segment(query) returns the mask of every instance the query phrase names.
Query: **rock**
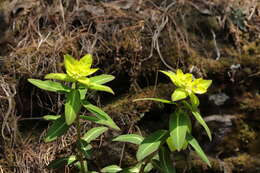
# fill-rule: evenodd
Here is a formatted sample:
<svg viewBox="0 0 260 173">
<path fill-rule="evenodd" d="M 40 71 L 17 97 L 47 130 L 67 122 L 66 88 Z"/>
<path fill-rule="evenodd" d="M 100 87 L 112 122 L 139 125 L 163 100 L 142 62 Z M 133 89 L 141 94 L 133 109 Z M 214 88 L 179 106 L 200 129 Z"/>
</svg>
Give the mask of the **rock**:
<svg viewBox="0 0 260 173">
<path fill-rule="evenodd" d="M 224 104 L 230 97 L 228 96 L 224 93 L 220 93 L 218 94 L 214 94 L 209 96 L 209 100 L 211 100 L 216 104 L 214 105 L 220 106 Z"/>
</svg>

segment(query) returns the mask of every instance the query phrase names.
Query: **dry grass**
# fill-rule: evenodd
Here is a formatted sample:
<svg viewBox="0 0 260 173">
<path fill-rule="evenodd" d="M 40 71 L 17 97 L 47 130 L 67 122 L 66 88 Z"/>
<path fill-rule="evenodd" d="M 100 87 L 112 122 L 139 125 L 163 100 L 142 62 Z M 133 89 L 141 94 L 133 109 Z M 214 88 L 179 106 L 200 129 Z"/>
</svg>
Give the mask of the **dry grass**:
<svg viewBox="0 0 260 173">
<path fill-rule="evenodd" d="M 76 57 L 80 57 L 86 53 L 94 53 L 95 66 L 99 66 L 104 72 L 116 75 L 125 74 L 130 77 L 131 88 L 135 91 L 140 90 L 138 78 L 153 74 L 159 69 L 165 68 L 173 70 L 181 66 L 187 69 L 194 64 L 204 76 L 212 69 L 222 74 L 230 66 L 215 60 L 229 57 L 231 53 L 224 50 L 226 46 L 234 47 L 235 52 L 240 50 L 252 40 L 259 38 L 260 26 L 260 6 L 258 0 L 236 1 L 177 0 L 170 3 L 165 0 L 158 0 L 154 1 L 148 0 L 139 1 L 138 6 L 133 5 L 126 9 L 111 4 L 97 2 L 93 0 L 88 1 L 78 0 L 76 4 L 71 1 L 15 0 L 10 2 L 5 0 L 4 12 L 7 18 L 6 20 L 9 25 L 9 29 L 6 33 L 5 40 L 0 41 L 7 44 L 3 47 L 9 51 L 3 56 L 4 64 L 1 68 L 1 80 L 0 91 L 1 149 L 5 154 L 0 154 L 0 171 L 8 172 L 51 172 L 43 168 L 58 155 L 71 152 L 63 149 L 72 144 L 73 130 L 67 135 L 56 142 L 48 144 L 42 143 L 41 139 L 25 139 L 23 135 L 19 133 L 19 121 L 24 115 L 17 113 L 17 97 L 21 97 L 21 93 L 17 93 L 18 87 L 25 85 L 21 79 L 29 77 L 41 77 L 50 72 L 63 72 L 63 55 L 69 53 Z M 245 16 L 245 25 L 247 32 L 240 29 L 230 18 L 232 10 L 242 10 Z M 128 107 L 127 101 L 123 107 Z M 26 98 L 20 103 L 24 104 Z M 121 114 L 132 113 L 128 111 Z M 231 56 L 240 56 L 237 54 Z"/>
</svg>

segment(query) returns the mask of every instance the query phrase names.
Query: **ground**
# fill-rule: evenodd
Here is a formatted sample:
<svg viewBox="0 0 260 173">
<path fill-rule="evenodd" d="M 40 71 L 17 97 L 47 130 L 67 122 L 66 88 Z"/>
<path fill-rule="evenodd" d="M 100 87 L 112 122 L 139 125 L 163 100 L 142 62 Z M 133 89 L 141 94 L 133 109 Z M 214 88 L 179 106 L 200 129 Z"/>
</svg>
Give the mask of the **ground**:
<svg viewBox="0 0 260 173">
<path fill-rule="evenodd" d="M 41 78 L 49 72 L 63 72 L 63 55 L 67 53 L 79 58 L 87 53 L 92 53 L 94 58 L 94 66 L 100 68 L 100 72 L 115 75 L 117 79 L 110 83 L 116 94 L 112 96 L 105 94 L 99 94 L 90 98 L 91 101 L 100 104 L 122 129 L 121 133 L 132 132 L 140 132 L 144 135 L 160 127 L 166 127 L 167 118 L 171 108 L 164 105 L 151 102 L 132 102 L 137 98 L 157 96 L 168 99 L 174 87 L 167 78 L 157 71 L 162 70 L 175 70 L 179 68 L 186 72 L 191 72 L 195 76 L 214 80 L 207 96 L 201 96 L 201 111 L 213 132 L 213 142 L 208 141 L 205 135 L 200 133 L 201 128 L 195 125 L 195 133 L 213 164 L 212 168 L 206 167 L 193 153 L 189 154 L 190 164 L 180 163 L 178 169 L 190 172 L 258 172 L 260 168 L 259 149 L 260 97 L 259 92 L 260 78 L 260 3 L 256 0 L 232 1 L 216 0 L 212 1 L 202 0 L 179 0 L 175 1 L 159 0 L 154 1 L 144 0 L 136 0 L 136 4 L 124 0 L 119 3 L 113 1 L 77 0 L 73 1 L 33 0 L 0 0 L 0 7 L 0 71 L 1 77 L 0 97 L 1 101 L 0 106 L 1 133 L 0 144 L 0 168 L 6 172 L 52 172 L 45 167 L 52 160 L 72 152 L 75 131 L 71 130 L 66 136 L 52 143 L 46 143 L 42 141 L 48 123 L 37 118 L 52 113 L 60 112 L 62 108 L 63 96 L 38 90 L 27 82 L 27 78 Z M 104 138 L 96 143 L 96 154 L 93 165 L 98 168 L 111 163 L 119 163 L 122 145 L 104 141 L 120 133 L 110 131 Z M 122 164 L 127 165 L 135 162 L 134 155 L 135 146 L 127 145 L 125 149 L 125 159 Z M 94 125 L 82 121 L 86 130 Z M 104 153 L 112 157 L 109 161 L 102 159 Z M 218 102 L 217 98 L 222 98 L 227 95 L 227 100 Z"/>
</svg>

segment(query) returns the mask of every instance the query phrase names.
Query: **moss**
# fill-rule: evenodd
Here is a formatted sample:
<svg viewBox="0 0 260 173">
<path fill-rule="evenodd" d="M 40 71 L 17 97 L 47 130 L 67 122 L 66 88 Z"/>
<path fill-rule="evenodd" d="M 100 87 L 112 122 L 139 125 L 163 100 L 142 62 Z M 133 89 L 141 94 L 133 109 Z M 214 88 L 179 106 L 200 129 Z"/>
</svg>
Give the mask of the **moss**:
<svg viewBox="0 0 260 173">
<path fill-rule="evenodd" d="M 224 161 L 232 164 L 233 166 L 233 171 L 240 172 L 244 172 L 246 169 L 246 172 L 250 173 L 254 173 L 259 171 L 260 169 L 260 159 L 256 157 L 253 157 L 247 154 L 241 154 L 236 157 L 231 157 L 224 160 Z"/>
<path fill-rule="evenodd" d="M 104 107 L 104 110 L 109 113 L 112 117 L 116 119 L 119 124 L 123 122 L 128 122 L 125 124 L 129 125 L 135 122 L 136 123 L 141 119 L 142 115 L 148 112 L 152 109 L 157 109 L 160 107 L 160 103 L 151 101 L 138 101 L 134 102 L 135 99 L 153 97 L 164 98 L 168 98 L 170 94 L 173 90 L 173 88 L 172 84 L 159 84 L 154 91 L 154 87 L 148 87 L 141 90 L 136 93 L 130 93 L 113 101 L 109 104 Z"/>
<path fill-rule="evenodd" d="M 242 97 L 238 98 L 240 102 L 239 105 L 241 110 L 254 111 L 256 111 L 260 109 L 260 96 L 256 94 L 248 93 L 246 93 L 242 95 L 240 96 Z"/>
<path fill-rule="evenodd" d="M 237 118 L 233 121 L 235 121 L 235 127 L 229 135 L 224 137 L 223 141 L 223 145 L 220 146 L 219 149 L 222 153 L 224 150 L 226 155 L 231 155 L 236 154 L 242 151 L 248 151 L 249 149 L 249 144 L 256 140 L 257 134 L 242 118 L 244 116 L 240 115 L 241 116 L 237 115 Z"/>
<path fill-rule="evenodd" d="M 241 120 L 237 122 L 238 127 L 237 127 L 239 130 L 238 137 L 243 143 L 247 144 L 252 141 L 256 139 L 257 133 L 250 128 L 244 121 Z"/>
</svg>

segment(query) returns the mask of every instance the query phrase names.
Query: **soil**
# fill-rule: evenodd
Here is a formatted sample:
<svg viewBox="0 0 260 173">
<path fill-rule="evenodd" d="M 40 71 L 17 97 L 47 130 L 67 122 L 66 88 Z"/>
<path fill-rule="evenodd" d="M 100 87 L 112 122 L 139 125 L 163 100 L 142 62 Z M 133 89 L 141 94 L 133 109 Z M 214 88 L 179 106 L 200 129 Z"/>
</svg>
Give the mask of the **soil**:
<svg viewBox="0 0 260 173">
<path fill-rule="evenodd" d="M 62 170 L 50 170 L 45 167 L 53 160 L 74 153 L 75 133 L 74 127 L 63 137 L 51 143 L 44 143 L 43 138 L 49 123 L 38 118 L 47 114 L 61 114 L 64 96 L 43 91 L 38 89 L 27 82 L 28 78 L 43 78 L 45 74 L 52 72 L 64 72 L 63 61 L 63 55 L 68 53 L 78 58 L 88 53 L 93 54 L 95 67 L 102 69 L 99 73 L 113 74 L 117 79 L 108 84 L 115 92 L 114 96 L 102 93 L 90 97 L 90 101 L 101 106 L 115 121 L 122 130 L 119 132 L 109 131 L 99 140 L 95 142 L 95 154 L 91 164 L 94 169 L 98 170 L 107 164 L 119 164 L 122 150 L 125 154 L 121 166 L 128 166 L 136 163 L 135 156 L 136 146 L 132 145 L 110 142 L 112 138 L 120 134 L 132 132 L 140 133 L 144 136 L 160 128 L 167 128 L 167 123 L 170 113 L 174 108 L 162 104 L 149 101 L 141 102 L 133 102 L 134 99 L 148 97 L 169 98 L 174 88 L 168 79 L 158 70 L 170 70 L 174 71 L 179 68 L 186 72 L 193 73 L 195 77 L 202 77 L 214 81 L 206 95 L 200 95 L 200 109 L 213 134 L 213 140 L 209 141 L 202 128 L 194 122 L 194 134 L 209 157 L 212 164 L 211 168 L 206 166 L 192 151 L 184 154 L 188 161 L 176 161 L 177 172 L 252 173 L 260 172 L 260 136 L 260 92 L 260 2 L 256 0 L 233 1 L 229 0 L 179 0 L 175 1 L 165 0 L 97 0 L 62 0 L 58 1 L 50 0 L 0 0 L 0 81 L 0 125 L 1 129 L 0 146 L 0 170 L 5 173 L 18 172 L 37 172 L 41 173 L 52 172 L 75 172 L 74 168 L 66 167 Z M 81 121 L 85 131 L 94 125 L 88 122 Z"/>
</svg>

